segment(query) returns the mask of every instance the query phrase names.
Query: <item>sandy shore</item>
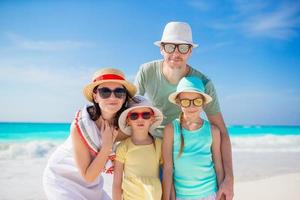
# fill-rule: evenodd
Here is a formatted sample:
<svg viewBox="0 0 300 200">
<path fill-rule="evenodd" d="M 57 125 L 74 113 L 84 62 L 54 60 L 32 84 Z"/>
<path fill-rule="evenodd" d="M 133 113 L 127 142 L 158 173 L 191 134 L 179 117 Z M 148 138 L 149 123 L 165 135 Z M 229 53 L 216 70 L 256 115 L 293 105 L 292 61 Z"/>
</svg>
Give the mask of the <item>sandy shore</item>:
<svg viewBox="0 0 300 200">
<path fill-rule="evenodd" d="M 238 200 L 261 200 L 270 199 L 274 200 L 285 199 L 300 199 L 300 192 L 299 188 L 300 182 L 300 153 L 256 153 L 234 152 L 233 156 L 235 179 L 235 199 Z M 46 199 L 42 187 L 42 175 L 46 162 L 46 158 L 37 158 L 33 159 L 1 159 L 0 162 L 0 200 L 13 200 L 17 199 L 28 200 L 41 200 Z M 112 190 L 110 189 L 111 179 L 107 178 L 106 186 L 108 191 Z"/>
</svg>

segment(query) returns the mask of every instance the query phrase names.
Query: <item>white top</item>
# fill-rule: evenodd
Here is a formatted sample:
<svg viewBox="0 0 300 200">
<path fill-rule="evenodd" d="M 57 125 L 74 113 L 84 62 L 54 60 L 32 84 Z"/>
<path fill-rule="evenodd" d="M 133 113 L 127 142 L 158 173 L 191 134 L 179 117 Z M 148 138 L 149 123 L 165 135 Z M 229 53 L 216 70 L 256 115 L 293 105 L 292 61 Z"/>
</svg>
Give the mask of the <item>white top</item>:
<svg viewBox="0 0 300 200">
<path fill-rule="evenodd" d="M 95 181 L 91 183 L 86 183 L 79 171 L 77 167 L 74 159 L 73 150 L 73 144 L 71 140 L 71 136 L 70 135 L 66 141 L 63 144 L 59 146 L 49 159 L 43 175 L 43 181 L 44 189 L 46 193 L 48 200 L 106 200 L 111 199 L 107 193 L 103 189 L 104 182 L 101 174 L 97 177 Z M 101 147 L 101 140 L 99 130 L 94 122 L 89 117 L 87 111 L 87 107 L 86 105 L 82 111 L 77 112 L 75 120 L 75 124 L 79 133 L 83 137 L 81 137 L 90 150 L 96 154 Z M 106 166 L 107 170 L 113 166 Z"/>
</svg>

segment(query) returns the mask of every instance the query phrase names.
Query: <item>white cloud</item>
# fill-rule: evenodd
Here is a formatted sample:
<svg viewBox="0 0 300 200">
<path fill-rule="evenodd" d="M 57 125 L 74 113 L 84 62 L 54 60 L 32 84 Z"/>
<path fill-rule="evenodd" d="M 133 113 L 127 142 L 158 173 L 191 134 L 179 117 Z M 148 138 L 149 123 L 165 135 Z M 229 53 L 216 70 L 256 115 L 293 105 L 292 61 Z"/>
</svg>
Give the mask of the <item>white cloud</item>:
<svg viewBox="0 0 300 200">
<path fill-rule="evenodd" d="M 245 36 L 250 37 L 260 37 L 286 40 L 299 35 L 298 31 L 300 27 L 300 3 L 286 3 L 267 1 L 262 2 L 258 1 L 245 2 L 241 0 L 234 0 L 233 3 L 233 10 L 231 15 L 226 16 L 222 19 L 213 20 L 206 23 L 208 27 L 215 29 L 219 31 L 235 31 L 241 33 Z"/>
<path fill-rule="evenodd" d="M 211 1 L 209 4 L 209 1 L 195 0 L 188 0 L 187 3 L 189 5 L 200 11 L 207 11 L 211 9 L 212 8 Z"/>
<path fill-rule="evenodd" d="M 88 42 L 83 42 L 67 40 L 48 41 L 44 40 L 35 40 L 29 39 L 17 34 L 13 33 L 7 33 L 7 35 L 10 40 L 17 48 L 29 50 L 37 50 L 48 51 L 65 50 L 69 50 L 83 48 L 89 48 L 93 46 L 94 45 Z"/>
<path fill-rule="evenodd" d="M 253 36 L 261 36 L 274 38 L 281 39 L 288 39 L 294 36 L 298 35 L 297 30 L 295 29 L 299 28 L 300 22 L 299 12 L 300 10 L 298 6 L 294 6 L 290 5 L 291 6 L 286 6 L 282 7 L 277 10 L 272 12 L 264 13 L 254 16 L 250 18 L 243 24 L 244 30 L 248 35 Z"/>
</svg>

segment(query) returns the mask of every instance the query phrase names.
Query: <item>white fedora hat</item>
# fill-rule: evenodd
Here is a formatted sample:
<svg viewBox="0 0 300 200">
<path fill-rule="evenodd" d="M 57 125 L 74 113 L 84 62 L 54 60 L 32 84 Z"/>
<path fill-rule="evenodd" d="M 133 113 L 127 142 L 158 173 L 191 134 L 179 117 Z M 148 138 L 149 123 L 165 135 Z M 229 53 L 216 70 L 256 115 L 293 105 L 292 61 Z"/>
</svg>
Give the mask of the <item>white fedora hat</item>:
<svg viewBox="0 0 300 200">
<path fill-rule="evenodd" d="M 192 36 L 192 32 L 191 28 L 189 24 L 184 22 L 170 22 L 165 26 L 161 40 L 159 41 L 154 42 L 155 45 L 160 46 L 161 43 L 180 43 L 189 44 L 193 46 L 193 48 L 199 47 L 198 46 L 198 45 L 193 43 Z"/>
<path fill-rule="evenodd" d="M 132 131 L 132 130 L 131 126 L 128 126 L 127 122 L 126 122 L 128 114 L 130 111 L 136 108 L 146 107 L 152 109 L 154 113 L 154 122 L 151 126 L 149 131 L 152 135 L 153 134 L 155 133 L 155 128 L 156 128 L 160 125 L 163 120 L 163 115 L 161 111 L 155 107 L 151 105 L 151 104 L 145 97 L 138 95 L 136 96 L 134 96 L 131 101 L 128 102 L 128 106 L 129 108 L 122 112 L 120 116 L 118 121 L 119 127 L 121 131 L 128 135 L 131 135 Z"/>
</svg>

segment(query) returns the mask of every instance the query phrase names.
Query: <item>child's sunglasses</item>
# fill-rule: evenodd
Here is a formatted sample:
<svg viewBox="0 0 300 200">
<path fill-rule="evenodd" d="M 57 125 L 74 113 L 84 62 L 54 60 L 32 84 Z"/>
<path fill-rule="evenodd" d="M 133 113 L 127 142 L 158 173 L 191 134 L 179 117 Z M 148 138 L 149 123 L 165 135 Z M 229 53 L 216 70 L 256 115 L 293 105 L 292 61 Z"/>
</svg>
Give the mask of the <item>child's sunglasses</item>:
<svg viewBox="0 0 300 200">
<path fill-rule="evenodd" d="M 139 112 L 141 113 L 137 112 L 132 112 L 128 113 L 127 117 L 131 120 L 136 120 L 141 117 L 141 118 L 146 120 L 151 118 L 152 114 L 153 115 L 155 114 L 152 112 Z"/>
<path fill-rule="evenodd" d="M 112 94 L 113 92 L 115 97 L 120 99 L 125 98 L 127 94 L 126 89 L 122 88 L 117 88 L 113 90 L 110 90 L 112 89 L 106 87 L 102 87 L 97 89 L 99 94 L 101 98 L 105 99 L 109 98 Z"/>
<path fill-rule="evenodd" d="M 193 99 L 180 99 L 179 102 L 181 106 L 185 108 L 190 107 L 190 106 L 193 101 L 193 105 L 197 107 L 201 107 L 203 104 L 203 99 L 201 98 L 197 98 Z"/>
</svg>

